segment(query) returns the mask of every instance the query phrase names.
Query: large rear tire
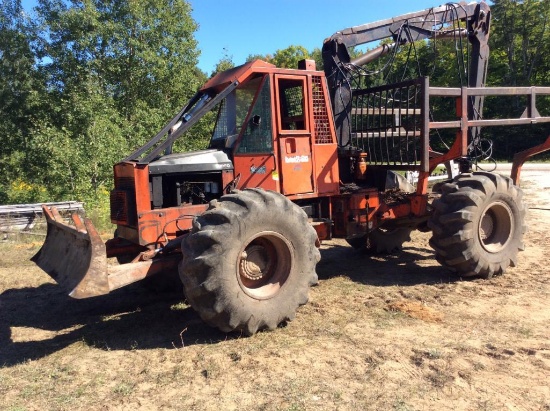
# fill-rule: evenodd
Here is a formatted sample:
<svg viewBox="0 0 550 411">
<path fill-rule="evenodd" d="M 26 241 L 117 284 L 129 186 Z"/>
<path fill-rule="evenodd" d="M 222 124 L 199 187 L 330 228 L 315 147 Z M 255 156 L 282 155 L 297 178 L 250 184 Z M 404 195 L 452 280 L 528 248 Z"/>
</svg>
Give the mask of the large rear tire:
<svg viewBox="0 0 550 411">
<path fill-rule="evenodd" d="M 282 322 L 292 320 L 298 307 L 308 301 L 309 286 L 317 283 L 316 265 L 321 256 L 316 246 L 317 235 L 303 210 L 279 193 L 257 189 L 248 189 L 224 196 L 219 200 L 212 201 L 207 211 L 194 219 L 192 232 L 182 242 L 183 259 L 180 265 L 180 274 L 188 301 L 206 323 L 227 332 L 236 330 L 251 335 L 262 329 L 274 329 Z"/>
<path fill-rule="evenodd" d="M 526 231 L 525 219 L 526 211 L 522 190 L 513 184 L 510 178 L 487 172 L 475 172 L 470 174 L 462 174 L 449 183 L 443 184 L 441 197 L 433 202 L 434 212 L 429 222 L 433 234 L 430 243 L 436 254 L 436 259 L 443 265 L 463 277 L 477 276 L 487 278 L 504 273 L 508 267 L 516 265 L 518 252 L 524 249 L 523 236 Z"/>
</svg>

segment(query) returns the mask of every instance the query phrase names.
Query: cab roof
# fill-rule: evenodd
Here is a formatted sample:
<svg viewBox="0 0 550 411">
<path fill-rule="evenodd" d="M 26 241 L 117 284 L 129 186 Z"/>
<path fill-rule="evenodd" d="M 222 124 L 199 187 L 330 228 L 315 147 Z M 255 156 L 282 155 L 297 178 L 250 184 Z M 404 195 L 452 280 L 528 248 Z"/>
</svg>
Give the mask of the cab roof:
<svg viewBox="0 0 550 411">
<path fill-rule="evenodd" d="M 249 77 L 251 73 L 256 72 L 268 71 L 268 70 L 276 68 L 276 66 L 261 60 L 255 60 L 237 67 L 218 73 L 204 84 L 200 91 L 204 91 L 208 89 L 214 89 L 219 91 L 235 81 L 242 82 Z"/>
</svg>

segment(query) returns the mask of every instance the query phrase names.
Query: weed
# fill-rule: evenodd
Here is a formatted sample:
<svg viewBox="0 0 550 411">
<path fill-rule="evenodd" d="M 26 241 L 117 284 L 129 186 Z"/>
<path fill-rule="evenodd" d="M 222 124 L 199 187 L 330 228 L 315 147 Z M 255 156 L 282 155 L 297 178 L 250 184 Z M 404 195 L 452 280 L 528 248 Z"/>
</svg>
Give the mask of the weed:
<svg viewBox="0 0 550 411">
<path fill-rule="evenodd" d="M 400 311 L 388 310 L 377 310 L 373 313 L 375 316 L 374 321 L 374 325 L 378 328 L 384 329 L 398 326 L 410 320 L 410 317 L 404 313 Z"/>
<path fill-rule="evenodd" d="M 454 380 L 454 376 L 449 370 L 444 367 L 431 366 L 431 372 L 428 373 L 427 378 L 435 388 L 442 388 L 446 385 Z"/>
<path fill-rule="evenodd" d="M 413 349 L 414 354 L 411 357 L 411 362 L 418 367 L 423 366 L 426 362 L 426 360 L 436 360 L 441 359 L 443 355 L 439 349 L 435 348 L 432 348 L 428 350 L 419 350 Z"/>
<path fill-rule="evenodd" d="M 442 357 L 442 353 L 436 348 L 432 348 L 427 351 L 427 354 L 428 358 L 433 359 L 439 359 Z"/>
<path fill-rule="evenodd" d="M 135 387 L 133 383 L 126 382 L 122 382 L 118 384 L 112 389 L 113 393 L 120 396 L 130 396 L 134 390 L 134 386 Z"/>
<path fill-rule="evenodd" d="M 483 363 L 479 362 L 474 362 L 473 365 L 473 369 L 476 371 L 480 371 L 485 369 L 486 367 Z"/>
<path fill-rule="evenodd" d="M 60 395 L 54 399 L 57 404 L 64 405 L 74 404 L 82 395 L 84 395 L 85 391 L 83 388 L 79 388 L 74 392 L 58 394 Z"/>
<path fill-rule="evenodd" d="M 513 327 L 512 330 L 514 332 L 520 336 L 524 338 L 529 338 L 533 337 L 534 333 L 532 328 L 521 324 L 517 324 L 519 325 Z"/>
<path fill-rule="evenodd" d="M 116 227 L 111 223 L 110 218 L 110 214 L 109 207 L 108 203 L 106 203 L 90 209 L 86 213 L 87 217 L 91 219 L 93 224 L 97 230 L 101 233 L 113 233 Z"/>
<path fill-rule="evenodd" d="M 229 357 L 233 362 L 237 362 L 241 360 L 242 359 L 241 355 L 235 352 L 231 352 L 230 354 L 229 352 Z"/>
<path fill-rule="evenodd" d="M 174 304 L 170 306 L 170 310 L 175 311 L 179 311 L 184 310 L 188 308 L 189 308 L 189 306 L 183 302 L 179 302 L 176 304 Z"/>
<path fill-rule="evenodd" d="M 394 411 L 412 411 L 415 409 L 411 407 L 403 400 L 401 399 L 398 399 L 393 403 L 392 407 Z"/>
</svg>

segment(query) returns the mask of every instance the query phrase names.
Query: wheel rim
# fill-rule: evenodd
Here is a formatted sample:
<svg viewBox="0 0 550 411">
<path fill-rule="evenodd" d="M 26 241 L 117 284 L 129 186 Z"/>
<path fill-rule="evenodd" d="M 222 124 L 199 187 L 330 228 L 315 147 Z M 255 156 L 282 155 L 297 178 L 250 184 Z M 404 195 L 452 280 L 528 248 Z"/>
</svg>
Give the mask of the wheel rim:
<svg viewBox="0 0 550 411">
<path fill-rule="evenodd" d="M 498 253 L 506 247 L 513 235 L 513 216 L 510 207 L 502 202 L 498 201 L 490 204 L 485 210 L 479 222 L 478 233 L 480 241 L 485 250 L 492 253 Z"/>
<path fill-rule="evenodd" d="M 293 256 L 292 247 L 288 240 L 279 234 L 274 232 L 262 232 L 250 239 L 239 254 L 237 262 L 237 275 L 241 289 L 248 295 L 256 299 L 269 299 L 276 295 L 288 280 L 293 262 Z"/>
</svg>

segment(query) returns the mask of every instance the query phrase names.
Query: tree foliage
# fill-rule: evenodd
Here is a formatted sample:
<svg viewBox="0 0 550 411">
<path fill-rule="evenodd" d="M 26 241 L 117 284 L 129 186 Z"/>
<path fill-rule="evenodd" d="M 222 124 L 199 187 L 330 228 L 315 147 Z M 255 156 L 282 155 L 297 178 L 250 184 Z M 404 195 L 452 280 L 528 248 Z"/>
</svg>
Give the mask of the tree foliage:
<svg viewBox="0 0 550 411">
<path fill-rule="evenodd" d="M 491 70 L 489 76 L 493 83 L 498 82 L 502 85 L 517 86 L 524 86 L 534 84 L 548 83 L 549 77 L 549 65 L 550 61 L 547 56 L 550 49 L 550 1 L 546 0 L 494 0 L 492 6 L 493 26 L 491 42 L 493 53 Z"/>
<path fill-rule="evenodd" d="M 28 147 L 33 123 L 33 114 L 40 104 L 41 84 L 35 65 L 35 58 L 31 47 L 34 35 L 34 27 L 29 17 L 24 13 L 20 0 L 2 0 L 0 10 L 0 134 L 2 143 L 0 147 L 0 203 L 10 200 L 7 194 L 9 187 L 19 195 L 23 179 L 20 174 L 20 169 L 27 160 Z M 26 190 L 31 196 L 36 196 L 36 190 Z"/>
<path fill-rule="evenodd" d="M 16 131 L 2 130 L 2 134 L 10 137 L 9 150 L 1 156 L 11 156 L 17 164 L 9 165 L 20 177 L 6 176 L 2 182 L 3 201 L 15 200 L 11 184 L 17 180 L 25 181 L 25 187 L 39 187 L 39 191 L 53 200 L 76 198 L 93 202 L 106 195 L 112 184 L 112 165 L 151 137 L 188 99 L 204 80 L 204 75 L 196 66 L 199 53 L 194 35 L 197 25 L 190 16 L 191 6 L 184 0 L 166 2 L 158 0 L 70 0 L 40 0 L 35 11 L 40 27 L 33 27 L 29 19 L 24 19 L 19 0 L 2 0 L 3 6 L 1 29 L 2 71 L 1 94 L 10 94 L 3 100 L 2 112 L 12 121 L 2 123 Z"/>
<path fill-rule="evenodd" d="M 496 86 L 528 86 L 535 85 L 546 86 L 550 85 L 550 0 L 495 0 L 491 6 L 492 14 L 491 55 L 488 74 L 488 84 Z M 550 128 L 544 124 L 527 126 L 490 128 L 485 134 L 494 141 L 498 157 L 511 159 L 515 152 L 543 142 L 550 133 Z M 498 98 L 486 101 L 486 114 L 492 118 L 519 117 L 527 106 L 527 96 L 522 97 Z M 537 98 L 537 109 L 543 115 L 550 116 L 550 97 Z"/>
<path fill-rule="evenodd" d="M 294 69 L 298 67 L 298 62 L 301 60 L 310 58 L 310 54 L 307 49 L 302 46 L 292 45 L 284 49 L 276 50 L 274 54 L 258 55 L 250 55 L 247 57 L 247 61 L 250 61 L 258 59 L 263 60 L 272 64 L 280 68 L 290 68 Z"/>
</svg>

